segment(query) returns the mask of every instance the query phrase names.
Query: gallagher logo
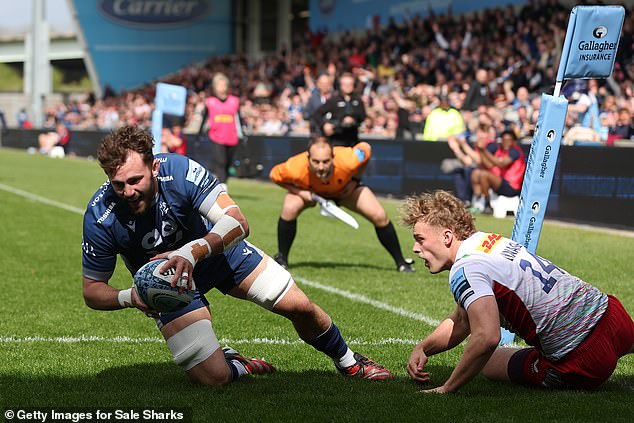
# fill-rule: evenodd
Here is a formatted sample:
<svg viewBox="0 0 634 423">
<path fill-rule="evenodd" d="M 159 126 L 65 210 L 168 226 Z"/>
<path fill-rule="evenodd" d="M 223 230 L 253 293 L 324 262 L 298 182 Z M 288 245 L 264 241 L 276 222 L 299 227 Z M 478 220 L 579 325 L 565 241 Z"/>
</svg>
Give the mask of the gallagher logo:
<svg viewBox="0 0 634 423">
<path fill-rule="evenodd" d="M 150 29 L 161 29 L 167 27 L 175 27 L 187 25 L 208 15 L 211 10 L 211 0 L 100 0 L 98 4 L 98 10 L 106 18 L 119 24 L 131 27 L 138 27 Z"/>
<path fill-rule="evenodd" d="M 593 36 L 598 39 L 603 38 L 608 35 L 608 30 L 605 26 L 599 25 L 601 26 L 597 26 L 593 31 Z"/>
</svg>

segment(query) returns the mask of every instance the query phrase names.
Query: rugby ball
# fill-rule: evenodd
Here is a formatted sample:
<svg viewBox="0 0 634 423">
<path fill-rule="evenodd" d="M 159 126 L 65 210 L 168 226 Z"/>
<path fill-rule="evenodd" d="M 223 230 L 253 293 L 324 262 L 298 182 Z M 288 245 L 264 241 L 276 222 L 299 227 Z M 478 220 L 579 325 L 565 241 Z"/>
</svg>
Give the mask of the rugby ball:
<svg viewBox="0 0 634 423">
<path fill-rule="evenodd" d="M 187 306 L 194 299 L 196 292 L 192 290 L 186 291 L 179 293 L 178 288 L 171 287 L 170 282 L 174 274 L 174 268 L 162 273 L 158 271 L 167 260 L 164 259 L 150 261 L 140 268 L 136 273 L 134 277 L 134 283 L 138 294 L 143 302 L 151 308 L 160 312 L 175 312 Z"/>
</svg>

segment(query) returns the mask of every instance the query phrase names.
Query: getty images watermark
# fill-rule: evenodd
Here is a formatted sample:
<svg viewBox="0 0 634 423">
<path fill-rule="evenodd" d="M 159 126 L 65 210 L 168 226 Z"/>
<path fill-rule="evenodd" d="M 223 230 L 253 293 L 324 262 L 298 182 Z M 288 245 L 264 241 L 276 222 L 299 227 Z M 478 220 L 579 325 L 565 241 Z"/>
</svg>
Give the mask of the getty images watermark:
<svg viewBox="0 0 634 423">
<path fill-rule="evenodd" d="M 61 423 L 70 422 L 75 423 L 92 421 L 109 422 L 133 422 L 192 423 L 192 408 L 184 408 L 155 407 L 113 408 L 25 408 L 13 407 L 5 409 L 3 414 L 6 422 L 48 422 Z"/>
</svg>

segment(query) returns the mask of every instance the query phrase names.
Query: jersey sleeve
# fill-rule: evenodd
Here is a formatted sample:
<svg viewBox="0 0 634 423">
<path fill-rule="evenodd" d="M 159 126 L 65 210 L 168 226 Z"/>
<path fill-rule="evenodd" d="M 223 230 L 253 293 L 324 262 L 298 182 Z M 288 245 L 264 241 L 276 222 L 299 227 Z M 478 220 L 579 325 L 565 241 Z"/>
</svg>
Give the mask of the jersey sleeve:
<svg viewBox="0 0 634 423">
<path fill-rule="evenodd" d="M 91 280 L 107 282 L 111 278 L 116 266 L 116 257 L 117 253 L 115 249 L 112 241 L 108 235 L 107 231 L 101 224 L 97 223 L 89 209 L 84 216 L 82 246 L 82 275 Z"/>
<path fill-rule="evenodd" d="M 308 168 L 306 153 L 301 153 L 290 158 L 285 162 L 279 164 L 274 167 L 273 168 L 270 173 L 270 179 L 274 182 L 280 184 L 288 184 L 297 186 L 304 189 L 310 189 L 307 183 L 308 177 Z"/>
<path fill-rule="evenodd" d="M 476 300 L 482 297 L 489 296 L 494 296 L 489 273 L 484 266 L 478 265 L 478 263 L 467 263 L 452 270 L 450 276 L 450 288 L 456 302 L 460 306 L 466 310 Z"/>
<path fill-rule="evenodd" d="M 356 159 L 355 167 L 358 168 L 364 165 L 370 160 L 371 156 L 371 149 L 368 143 L 363 142 L 356 144 L 353 148 L 353 152 Z"/>
<path fill-rule="evenodd" d="M 221 193 L 226 191 L 225 187 L 219 183 L 215 176 L 199 163 L 191 159 L 185 157 L 181 158 L 176 159 L 184 160 L 181 168 L 179 171 L 181 178 L 177 178 L 181 183 L 179 189 L 186 197 L 191 204 L 193 208 L 203 215 L 207 214 Z"/>
</svg>

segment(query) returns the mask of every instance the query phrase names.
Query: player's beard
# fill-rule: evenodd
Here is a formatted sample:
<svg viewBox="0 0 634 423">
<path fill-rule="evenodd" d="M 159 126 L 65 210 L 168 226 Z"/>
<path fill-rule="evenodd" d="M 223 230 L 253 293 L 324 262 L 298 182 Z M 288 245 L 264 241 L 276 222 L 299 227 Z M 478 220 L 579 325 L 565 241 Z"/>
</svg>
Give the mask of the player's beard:
<svg viewBox="0 0 634 423">
<path fill-rule="evenodd" d="M 146 213 L 150 207 L 156 195 L 158 187 L 158 183 L 156 178 L 152 178 L 152 181 L 148 190 L 140 195 L 140 197 L 134 201 L 126 200 L 129 207 L 133 214 L 138 215 L 142 215 Z"/>
</svg>

